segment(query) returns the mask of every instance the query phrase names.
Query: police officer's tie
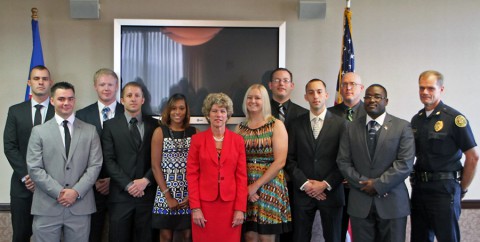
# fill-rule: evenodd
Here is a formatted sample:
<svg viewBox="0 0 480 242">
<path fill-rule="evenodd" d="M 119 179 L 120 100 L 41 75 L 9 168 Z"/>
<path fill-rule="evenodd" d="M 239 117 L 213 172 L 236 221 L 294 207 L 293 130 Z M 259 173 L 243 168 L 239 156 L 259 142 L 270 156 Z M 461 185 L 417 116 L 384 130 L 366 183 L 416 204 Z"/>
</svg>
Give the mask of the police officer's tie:
<svg viewBox="0 0 480 242">
<path fill-rule="evenodd" d="M 286 115 L 285 112 L 285 108 L 281 103 L 279 106 L 279 118 L 283 123 L 285 120 Z"/>
<path fill-rule="evenodd" d="M 68 126 L 68 120 L 64 120 L 63 123 L 64 132 L 65 136 L 65 150 L 67 158 L 68 158 L 70 145 L 71 141 L 71 137 Z"/>
<path fill-rule="evenodd" d="M 108 106 L 105 106 L 102 110 L 102 115 L 103 121 L 107 121 L 109 118 L 108 113 L 109 115 L 110 109 Z"/>
<path fill-rule="evenodd" d="M 141 144 L 141 136 L 137 125 L 138 121 L 134 116 L 130 121 L 130 133 L 137 148 L 140 148 Z"/>
<path fill-rule="evenodd" d="M 375 120 L 371 120 L 368 124 L 368 132 L 367 143 L 371 159 L 372 157 L 373 159 L 376 146 L 376 138 L 377 128 L 376 130 L 377 123 Z"/>
<path fill-rule="evenodd" d="M 346 117 L 348 121 L 353 121 L 353 110 L 352 108 L 348 108 L 347 111 L 347 115 Z"/>
<path fill-rule="evenodd" d="M 38 104 L 34 106 L 36 109 L 34 119 L 34 126 L 38 125 L 42 123 L 42 119 L 41 110 L 43 106 L 44 105 Z"/>
</svg>

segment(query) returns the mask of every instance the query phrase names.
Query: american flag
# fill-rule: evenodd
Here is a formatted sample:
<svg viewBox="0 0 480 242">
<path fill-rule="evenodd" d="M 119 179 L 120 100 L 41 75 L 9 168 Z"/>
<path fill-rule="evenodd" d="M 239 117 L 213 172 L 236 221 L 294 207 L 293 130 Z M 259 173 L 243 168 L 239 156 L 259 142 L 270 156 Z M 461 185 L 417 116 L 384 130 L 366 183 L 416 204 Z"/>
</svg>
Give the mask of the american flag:
<svg viewBox="0 0 480 242">
<path fill-rule="evenodd" d="M 37 9 L 33 7 L 32 12 L 32 18 L 31 22 L 32 28 L 32 36 L 33 46 L 30 66 L 29 70 L 29 74 L 30 74 L 31 69 L 36 66 L 40 65 L 44 65 L 44 63 L 42 47 L 39 30 L 38 22 Z M 31 97 L 31 93 L 30 86 L 27 85 L 25 95 L 25 100 L 29 100 Z M 28 75 L 27 81 L 29 79 L 29 75 Z"/>
<path fill-rule="evenodd" d="M 350 8 L 346 7 L 344 13 L 344 33 L 342 43 L 342 59 L 337 81 L 336 93 L 335 104 L 342 103 L 342 96 L 340 95 L 341 81 L 344 74 L 350 72 L 355 72 L 355 60 L 353 42 L 351 34 L 351 18 L 352 12 L 351 14 Z"/>
</svg>

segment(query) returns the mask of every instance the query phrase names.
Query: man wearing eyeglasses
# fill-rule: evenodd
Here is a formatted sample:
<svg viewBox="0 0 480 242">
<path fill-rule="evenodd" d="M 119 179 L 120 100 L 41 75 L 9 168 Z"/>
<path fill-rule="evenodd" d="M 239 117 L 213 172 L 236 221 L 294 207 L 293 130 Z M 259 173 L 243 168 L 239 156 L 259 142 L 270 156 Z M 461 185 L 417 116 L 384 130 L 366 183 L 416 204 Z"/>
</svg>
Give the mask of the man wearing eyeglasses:
<svg viewBox="0 0 480 242">
<path fill-rule="evenodd" d="M 336 105 L 328 108 L 328 112 L 329 111 L 349 121 L 353 121 L 359 117 L 366 115 L 363 103 L 361 100 L 361 94 L 363 93 L 364 87 L 362 84 L 361 77 L 357 74 L 352 72 L 348 72 L 343 75 L 341 84 L 340 89 L 340 93 L 342 97 L 343 102 Z M 342 225 L 342 236 L 341 241 L 344 242 L 346 238 L 346 234 L 348 229 L 349 217 L 347 212 L 348 202 L 348 197 L 350 188 L 347 182 L 345 182 L 344 185 L 345 204 L 343 212 Z"/>
<path fill-rule="evenodd" d="M 410 211 L 408 191 L 404 182 L 412 170 L 415 150 L 413 134 L 409 122 L 398 118 L 386 113 L 386 107 L 388 103 L 387 92 L 385 88 L 378 84 L 374 84 L 367 88 L 364 99 L 364 107 L 367 115 L 356 119 L 349 124 L 341 138 L 337 161 L 340 170 L 350 185 L 348 212 L 350 216 L 353 237 L 354 241 L 370 242 L 378 241 L 405 242 L 406 222 Z"/>
<path fill-rule="evenodd" d="M 420 99 L 424 106 L 412 119 L 412 127 L 415 134 L 416 154 L 416 163 L 411 177 L 412 189 L 411 242 L 434 241 L 434 235 L 439 242 L 446 241 L 455 242 L 461 240 L 458 221 L 461 208 L 461 200 L 467 192 L 469 186 L 473 180 L 479 156 L 472 131 L 467 120 L 461 113 L 441 102 L 441 95 L 444 89 L 443 80 L 443 75 L 437 71 L 430 70 L 419 74 L 419 93 Z M 463 154 L 465 156 L 464 165 L 460 162 Z"/>
<path fill-rule="evenodd" d="M 272 97 L 270 101 L 272 115 L 276 118 L 282 120 L 287 128 L 290 122 L 296 118 L 300 116 L 309 112 L 308 110 L 294 103 L 290 100 L 292 92 L 294 88 L 293 77 L 291 72 L 285 68 L 276 68 L 271 74 L 269 83 L 269 87 L 272 92 Z M 288 233 L 282 234 L 280 237 L 280 241 L 285 242 L 293 241 L 293 231 Z M 293 191 L 293 185 L 290 179 L 287 174 L 287 187 L 289 191 Z M 289 192 L 289 198 L 291 204 L 293 201 L 293 192 Z M 294 213 L 293 206 L 291 206 L 292 214 Z"/>
<path fill-rule="evenodd" d="M 308 112 L 308 110 L 294 103 L 290 100 L 294 85 L 292 77 L 292 73 L 286 68 L 277 68 L 272 72 L 269 84 L 269 87 L 272 92 L 271 107 L 272 115 L 278 119 L 282 120 L 285 124 L 285 126 L 288 126 L 288 123 L 297 117 L 303 114 Z"/>
</svg>

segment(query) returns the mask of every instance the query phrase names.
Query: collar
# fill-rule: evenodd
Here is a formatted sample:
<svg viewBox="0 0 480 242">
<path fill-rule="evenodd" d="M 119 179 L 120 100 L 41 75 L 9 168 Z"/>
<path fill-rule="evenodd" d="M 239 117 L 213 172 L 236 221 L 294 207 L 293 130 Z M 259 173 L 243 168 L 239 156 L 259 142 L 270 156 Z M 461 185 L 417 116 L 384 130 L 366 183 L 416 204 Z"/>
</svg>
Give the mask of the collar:
<svg viewBox="0 0 480 242">
<path fill-rule="evenodd" d="M 142 114 L 141 112 L 136 116 L 134 117 L 137 119 L 138 123 L 139 126 L 142 122 Z M 126 116 L 127 123 L 130 123 L 130 121 L 133 117 L 129 115 L 129 113 L 128 112 L 124 112 L 125 118 Z"/>
<path fill-rule="evenodd" d="M 313 121 L 314 118 L 319 118 L 323 121 L 325 120 L 326 112 L 327 114 L 327 110 L 325 107 L 324 111 L 317 116 L 316 116 L 310 111 L 309 113 L 310 121 Z"/>
<path fill-rule="evenodd" d="M 61 117 L 57 114 L 55 114 L 55 120 L 58 125 L 63 125 L 63 121 L 66 120 L 68 120 L 69 124 L 73 124 L 75 120 L 75 116 L 72 112 L 72 116 L 71 114 L 67 119 L 65 119 Z"/>
<path fill-rule="evenodd" d="M 97 101 L 98 108 L 100 112 L 104 109 L 102 108 L 108 107 L 110 108 L 110 112 L 113 114 L 115 113 L 117 102 L 115 101 L 113 102 L 109 105 L 105 105 L 99 101 Z"/>
<path fill-rule="evenodd" d="M 34 105 L 41 104 L 43 107 L 47 107 L 48 108 L 50 100 L 50 98 L 49 96 L 46 100 L 41 103 L 36 102 L 32 97 L 31 102 L 31 106 L 32 108 L 36 106 Z"/>
<path fill-rule="evenodd" d="M 366 117 L 366 125 L 368 125 L 368 124 L 371 120 L 375 120 L 381 127 L 383 124 L 387 113 L 385 111 L 384 113 L 380 115 L 380 116 L 375 119 L 372 119 L 368 114 Z"/>
</svg>

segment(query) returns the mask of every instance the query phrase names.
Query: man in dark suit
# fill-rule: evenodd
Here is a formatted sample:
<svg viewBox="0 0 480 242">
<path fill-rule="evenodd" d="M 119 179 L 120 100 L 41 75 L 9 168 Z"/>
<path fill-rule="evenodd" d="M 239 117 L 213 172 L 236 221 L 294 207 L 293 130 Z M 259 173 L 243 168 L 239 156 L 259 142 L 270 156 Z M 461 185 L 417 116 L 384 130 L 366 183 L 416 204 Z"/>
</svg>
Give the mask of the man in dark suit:
<svg viewBox="0 0 480 242">
<path fill-rule="evenodd" d="M 294 85 L 292 77 L 292 73 L 286 68 L 276 68 L 271 74 L 270 82 L 269 83 L 269 87 L 272 92 L 271 107 L 272 115 L 278 119 L 282 120 L 285 124 L 286 128 L 290 122 L 297 117 L 305 113 L 308 113 L 308 110 L 294 103 L 290 100 Z"/>
<path fill-rule="evenodd" d="M 344 204 L 343 177 L 338 168 L 336 161 L 340 138 L 346 122 L 345 120 L 327 111 L 325 104 L 328 97 L 325 84 L 322 80 L 312 79 L 307 84 L 305 90 L 305 100 L 309 102 L 310 112 L 303 115 L 292 121 L 289 127 L 289 145 L 286 169 L 293 183 L 293 191 L 295 199 L 292 203 L 294 210 L 294 230 L 293 241 L 311 241 L 312 229 L 316 211 L 320 211 L 323 234 L 326 241 L 339 242 L 341 237 L 341 227 L 342 209 Z"/>
<path fill-rule="evenodd" d="M 347 125 L 341 139 L 337 162 L 340 170 L 350 185 L 348 212 L 350 216 L 353 237 L 354 241 L 370 242 L 378 241 L 405 242 L 406 221 L 410 211 L 409 195 L 404 181 L 412 171 L 415 147 L 412 129 L 408 122 L 386 113 L 384 108 L 388 105 L 387 90 L 379 84 L 374 84 L 367 88 L 364 99 L 364 106 L 368 115 L 357 119 Z"/>
<path fill-rule="evenodd" d="M 54 109 L 50 102 L 49 98 L 50 88 L 53 82 L 51 79 L 49 70 L 43 66 L 36 66 L 31 70 L 28 82 L 32 95 L 30 100 L 11 106 L 9 109 L 4 132 L 4 152 L 13 170 L 11 180 L 10 199 L 11 214 L 13 233 L 13 237 L 12 241 L 17 242 L 29 241 L 32 234 L 32 218 L 31 212 L 32 197 L 35 185 L 28 174 L 27 169 L 26 156 L 28 143 L 31 131 L 33 126 L 43 123 L 54 117 Z"/>
<path fill-rule="evenodd" d="M 27 150 L 27 161 L 28 171 L 37 188 L 34 193 L 31 212 L 34 216 L 33 225 L 33 241 L 40 242 L 61 241 L 62 235 L 65 242 L 82 241 L 87 241 L 90 228 L 90 215 L 96 210 L 93 192 L 93 186 L 102 166 L 102 154 L 99 137 L 94 126 L 75 118 L 73 113 L 75 104 L 75 91 L 73 86 L 66 82 L 59 82 L 51 87 L 51 102 L 55 109 L 55 116 L 45 124 L 33 127 Z"/>
<path fill-rule="evenodd" d="M 145 100 L 143 95 L 142 88 L 138 83 L 128 82 L 122 90 L 121 101 L 125 108 L 124 113 L 104 122 L 102 137 L 102 143 L 105 167 L 110 179 L 109 210 L 109 240 L 119 242 L 137 241 L 152 241 L 151 217 L 155 195 L 156 186 L 151 167 L 151 140 L 153 132 L 158 125 L 156 120 L 147 116 L 142 116 L 141 108 Z"/>
<path fill-rule="evenodd" d="M 270 101 L 271 108 L 271 112 L 274 117 L 283 121 L 287 129 L 290 122 L 299 116 L 303 114 L 308 113 L 308 110 L 294 103 L 290 100 L 292 92 L 294 88 L 293 77 L 292 73 L 286 68 L 278 68 L 273 70 L 270 76 L 269 87 L 272 93 L 272 97 Z M 292 241 L 293 232 L 289 232 L 280 235 L 280 241 L 284 242 L 288 242 Z M 292 190 L 292 183 L 287 173 L 287 186 L 288 190 Z M 293 193 L 289 193 L 289 200 L 293 202 Z M 292 215 L 294 212 L 292 206 Z"/>
<path fill-rule="evenodd" d="M 343 74 L 341 85 L 340 94 L 342 98 L 342 102 L 334 106 L 328 108 L 328 112 L 329 111 L 341 117 L 346 120 L 351 121 L 355 120 L 359 117 L 365 116 L 366 114 L 363 102 L 361 100 L 361 96 L 363 93 L 364 86 L 362 84 L 361 78 L 358 74 L 351 72 Z M 349 220 L 349 216 L 347 212 L 349 191 L 350 189 L 348 183 L 344 179 L 344 187 L 345 201 L 346 203 L 343 209 L 342 218 L 342 237 L 341 241 L 345 242 L 346 238 L 346 234 L 348 229 Z"/>
<path fill-rule="evenodd" d="M 109 69 L 103 68 L 94 73 L 94 87 L 98 96 L 98 101 L 76 112 L 76 117 L 85 122 L 94 125 L 99 135 L 101 135 L 103 126 L 103 122 L 118 115 L 123 115 L 124 107 L 116 101 L 116 95 L 119 87 L 118 78 L 115 72 Z M 103 230 L 108 208 L 107 204 L 107 200 L 109 192 L 110 179 L 107 175 L 103 167 L 99 176 L 95 183 L 94 190 L 95 199 L 97 210 L 91 217 L 91 226 L 89 240 L 91 242 L 99 242 L 102 240 Z"/>
</svg>

